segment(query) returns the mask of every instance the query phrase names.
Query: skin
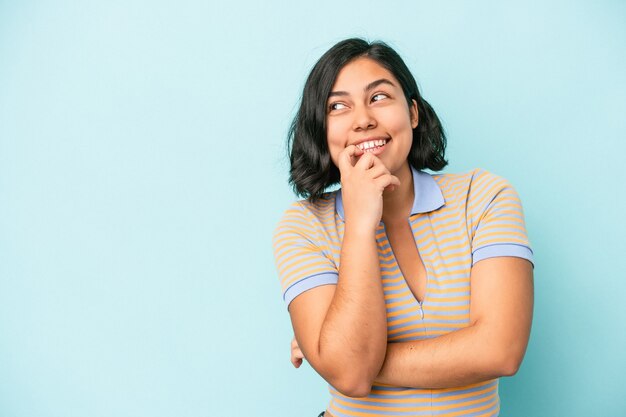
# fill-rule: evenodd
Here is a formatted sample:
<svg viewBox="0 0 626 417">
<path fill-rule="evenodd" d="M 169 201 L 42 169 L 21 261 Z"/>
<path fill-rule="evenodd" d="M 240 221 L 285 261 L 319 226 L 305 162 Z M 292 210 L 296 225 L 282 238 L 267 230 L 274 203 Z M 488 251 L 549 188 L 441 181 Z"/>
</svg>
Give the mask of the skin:
<svg viewBox="0 0 626 417">
<path fill-rule="evenodd" d="M 412 178 L 407 159 L 412 139 L 412 130 L 419 122 L 416 102 L 408 103 L 396 78 L 376 62 L 367 58 L 360 58 L 346 65 L 338 75 L 328 103 L 327 134 L 331 158 L 340 171 L 345 218 L 345 229 L 338 283 L 308 290 L 293 300 L 289 309 L 295 335 L 291 348 L 291 362 L 299 368 L 304 357 L 322 377 L 345 395 L 359 397 L 368 395 L 373 382 L 417 388 L 447 388 L 465 385 L 516 373 L 525 352 L 532 322 L 533 288 L 531 263 L 523 259 L 507 257 L 485 259 L 473 266 L 471 273 L 470 321 L 469 327 L 429 340 L 387 344 L 386 315 L 374 232 L 380 220 L 384 222 L 389 240 L 404 276 L 417 299 L 422 301 L 426 287 L 426 275 L 408 221 L 414 197 Z M 368 138 L 389 138 L 388 142 L 377 156 L 362 152 L 356 145 Z"/>
</svg>

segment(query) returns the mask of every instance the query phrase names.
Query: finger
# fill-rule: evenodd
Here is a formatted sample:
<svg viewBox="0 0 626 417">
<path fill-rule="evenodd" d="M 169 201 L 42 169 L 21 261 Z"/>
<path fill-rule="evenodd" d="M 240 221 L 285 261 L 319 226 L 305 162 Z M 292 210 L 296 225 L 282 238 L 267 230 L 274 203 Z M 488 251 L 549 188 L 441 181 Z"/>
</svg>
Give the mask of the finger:
<svg viewBox="0 0 626 417">
<path fill-rule="evenodd" d="M 340 171 L 345 169 L 349 167 L 353 167 L 357 158 L 363 154 L 363 151 L 354 145 L 350 145 L 343 150 L 339 155 L 338 162 L 338 167 Z"/>
<path fill-rule="evenodd" d="M 299 358 L 303 358 L 304 356 L 303 352 L 301 350 L 295 337 L 292 339 L 291 346 L 291 355 Z"/>
<path fill-rule="evenodd" d="M 290 360 L 294 367 L 299 367 L 302 362 L 302 357 L 295 354 L 294 350 L 292 349 Z"/>
<path fill-rule="evenodd" d="M 373 166 L 377 166 L 381 165 L 384 166 L 384 165 L 381 160 L 381 159 L 376 156 L 372 154 L 371 154 L 373 158 Z"/>
<path fill-rule="evenodd" d="M 395 176 L 390 174 L 386 175 L 384 175 L 379 177 L 374 180 L 376 184 L 380 187 L 381 191 L 388 187 L 391 186 L 399 187 L 400 183 L 399 179 Z"/>
<path fill-rule="evenodd" d="M 302 359 L 295 359 L 294 361 L 293 357 L 291 362 L 292 364 L 295 368 L 299 368 L 302 364 L 303 363 Z"/>
<path fill-rule="evenodd" d="M 376 157 L 370 153 L 364 153 L 364 154 L 357 162 L 353 167 L 357 168 L 364 170 L 368 170 L 369 169 L 376 164 L 377 157 Z"/>
<path fill-rule="evenodd" d="M 374 179 L 386 174 L 390 174 L 389 170 L 387 168 L 384 164 L 380 163 L 381 164 L 376 164 L 370 168 L 367 172 L 368 176 L 373 179 Z"/>
<path fill-rule="evenodd" d="M 293 349 L 292 350 L 292 356 L 297 359 L 301 359 L 304 358 L 304 355 L 302 351 L 297 347 Z"/>
<path fill-rule="evenodd" d="M 354 166 L 359 159 L 365 152 L 361 149 L 357 147 L 354 153 L 351 157 L 351 165 Z M 354 146 L 356 145 L 351 145 Z"/>
<path fill-rule="evenodd" d="M 290 359 L 293 366 L 297 368 L 302 364 L 304 356 L 301 350 L 296 346 L 296 347 L 292 348 L 291 357 Z"/>
</svg>

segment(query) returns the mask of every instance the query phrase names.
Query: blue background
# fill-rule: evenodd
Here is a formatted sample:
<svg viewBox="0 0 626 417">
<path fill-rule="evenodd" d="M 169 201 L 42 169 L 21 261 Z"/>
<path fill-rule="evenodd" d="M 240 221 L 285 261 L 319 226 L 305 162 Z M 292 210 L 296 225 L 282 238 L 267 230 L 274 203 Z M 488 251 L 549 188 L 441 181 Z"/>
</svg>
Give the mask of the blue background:
<svg viewBox="0 0 626 417">
<path fill-rule="evenodd" d="M 0 1 L 0 416 L 314 416 L 327 402 L 326 384 L 307 366 L 295 371 L 289 363 L 290 325 L 273 264 L 270 234 L 293 196 L 288 186 L 284 139 L 309 69 L 321 54 L 338 40 L 354 35 L 390 42 L 405 58 L 427 98 L 444 121 L 449 137 L 449 173 L 482 167 L 510 179 L 522 197 L 536 260 L 536 298 L 534 326 L 525 361 L 517 376 L 501 380 L 503 416 L 617 416 L 626 414 L 623 380 L 626 371 L 625 242 L 624 199 L 626 135 L 626 3 L 622 1 L 427 2 L 423 1 L 204 2 L 145 1 L 92 2 Z"/>
</svg>

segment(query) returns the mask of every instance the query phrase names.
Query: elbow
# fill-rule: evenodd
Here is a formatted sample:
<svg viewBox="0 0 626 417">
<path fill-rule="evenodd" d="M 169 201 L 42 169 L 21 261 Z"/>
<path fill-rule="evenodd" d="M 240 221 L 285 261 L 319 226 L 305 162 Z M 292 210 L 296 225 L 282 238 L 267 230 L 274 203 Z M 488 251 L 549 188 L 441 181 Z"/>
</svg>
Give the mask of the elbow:
<svg viewBox="0 0 626 417">
<path fill-rule="evenodd" d="M 500 355 L 500 359 L 497 364 L 497 368 L 499 376 L 512 376 L 516 374 L 519 370 L 524 356 L 524 352 L 514 351 L 509 350 Z"/>
<path fill-rule="evenodd" d="M 334 358 L 332 362 L 324 362 L 324 367 L 325 371 L 319 372 L 332 387 L 343 395 L 354 398 L 361 398 L 369 396 L 375 379 L 379 372 L 385 356 L 385 349 L 381 349 L 378 356 L 372 354 L 366 355 L 362 355 L 356 358 L 343 356 L 343 360 L 337 360 L 338 354 L 330 355 Z M 382 346 L 386 349 L 386 343 Z"/>
<path fill-rule="evenodd" d="M 354 398 L 359 398 L 366 397 L 370 394 L 371 390 L 371 383 L 364 379 L 350 378 L 344 378 L 344 379 L 331 382 L 332 386 L 343 395 Z"/>
<path fill-rule="evenodd" d="M 491 339 L 487 338 L 489 348 L 483 351 L 484 362 L 486 374 L 495 377 L 507 377 L 515 375 L 520 369 L 526 351 L 528 339 L 517 334 L 509 334 L 500 331 L 495 333 L 495 337 L 492 335 Z"/>
<path fill-rule="evenodd" d="M 329 385 L 337 391 L 346 396 L 354 398 L 358 398 L 367 397 L 370 393 L 374 378 L 367 369 L 354 369 L 357 367 L 349 367 L 341 368 L 336 364 L 330 367 L 316 367 L 317 364 L 312 364 L 318 374 L 324 378 Z"/>
<path fill-rule="evenodd" d="M 502 362 L 500 366 L 500 372 L 499 372 L 501 376 L 511 376 L 515 375 L 518 371 L 521 365 L 521 359 L 513 358 L 509 358 Z"/>
<path fill-rule="evenodd" d="M 324 351 L 324 356 L 320 355 L 318 364 L 320 365 L 318 373 L 337 391 L 346 396 L 354 398 L 361 398 L 369 396 L 375 379 L 378 375 L 384 361 L 387 347 L 385 338 L 377 349 L 373 349 L 370 344 L 355 354 L 353 350 L 346 351 L 345 347 L 331 350 L 327 347 Z"/>
<path fill-rule="evenodd" d="M 366 397 L 370 394 L 374 378 L 376 374 L 365 368 L 348 368 L 336 373 L 329 378 L 327 378 L 327 382 L 334 388 L 342 394 L 354 398 L 361 398 Z"/>
</svg>

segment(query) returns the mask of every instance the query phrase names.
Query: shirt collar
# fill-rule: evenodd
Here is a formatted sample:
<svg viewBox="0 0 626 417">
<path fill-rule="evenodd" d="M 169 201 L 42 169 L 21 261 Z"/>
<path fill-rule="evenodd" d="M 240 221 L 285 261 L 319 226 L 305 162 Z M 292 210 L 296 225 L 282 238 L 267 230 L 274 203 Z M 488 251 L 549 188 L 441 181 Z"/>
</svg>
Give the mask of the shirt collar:
<svg viewBox="0 0 626 417">
<path fill-rule="evenodd" d="M 414 193 L 414 200 L 411 212 L 411 215 L 430 212 L 436 210 L 444 205 L 445 201 L 442 192 L 434 178 L 430 174 L 414 169 L 411 165 L 411 170 L 413 179 Z M 338 189 L 336 199 L 336 210 L 342 220 L 345 220 L 341 190 Z"/>
</svg>

